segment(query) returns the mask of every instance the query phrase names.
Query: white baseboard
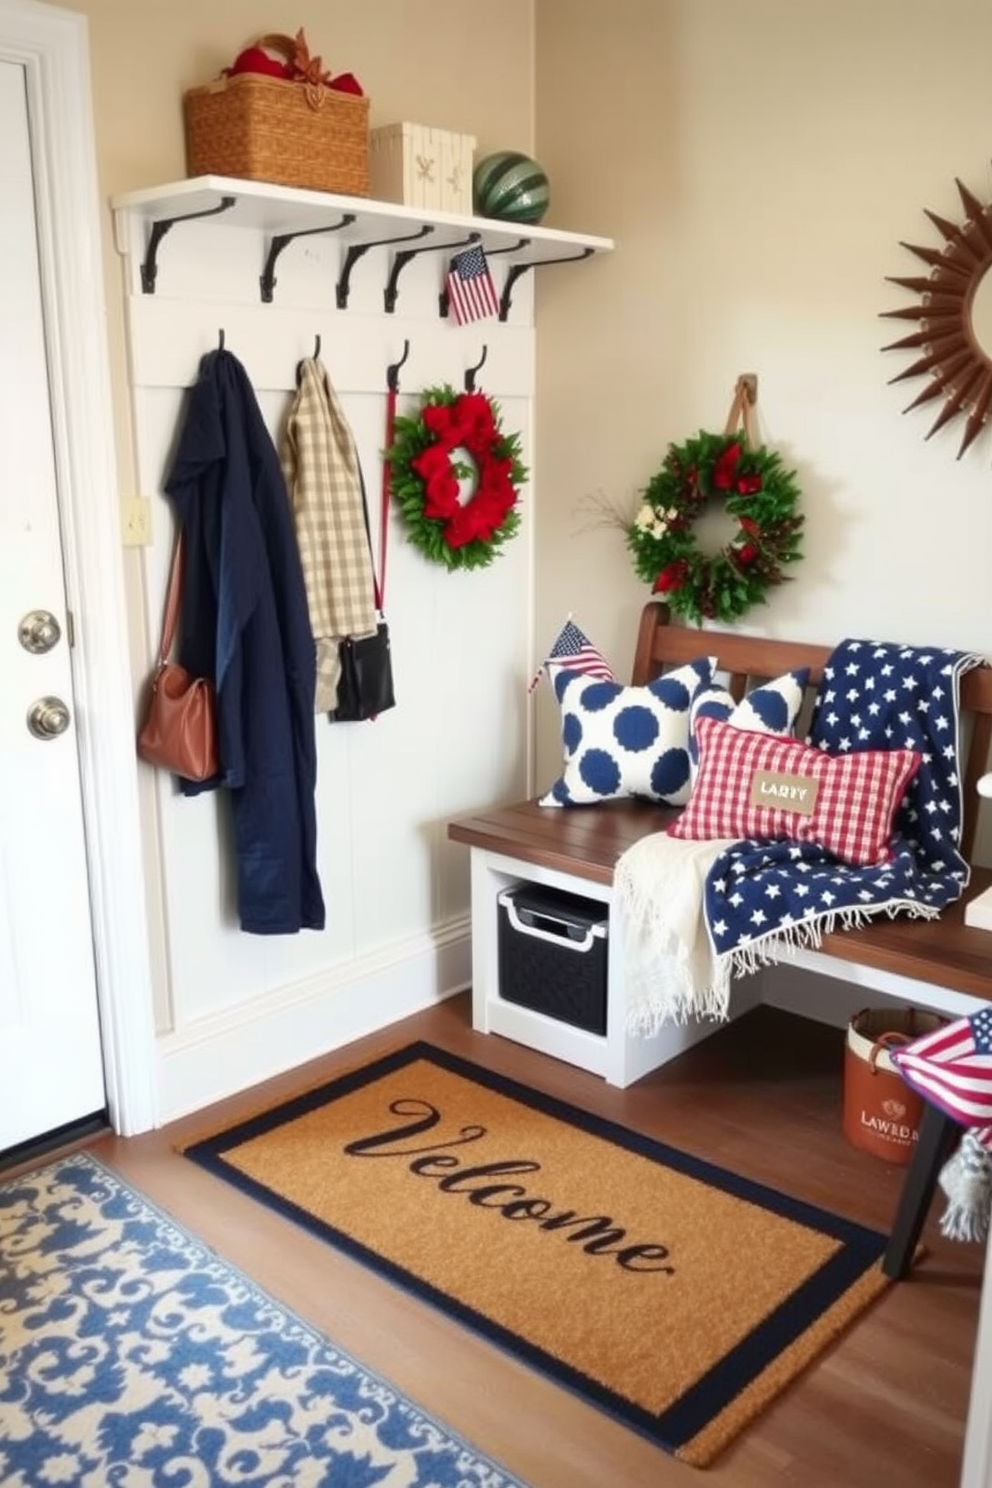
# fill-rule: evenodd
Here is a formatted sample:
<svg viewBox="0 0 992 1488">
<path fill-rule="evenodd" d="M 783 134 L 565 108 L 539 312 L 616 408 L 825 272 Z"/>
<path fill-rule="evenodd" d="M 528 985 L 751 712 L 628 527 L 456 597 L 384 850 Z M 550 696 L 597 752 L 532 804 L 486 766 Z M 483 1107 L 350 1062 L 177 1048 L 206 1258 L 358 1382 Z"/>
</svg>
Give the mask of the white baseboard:
<svg viewBox="0 0 992 1488">
<path fill-rule="evenodd" d="M 433 1005 L 466 988 L 470 982 L 470 937 L 467 917 L 425 936 L 390 946 L 386 951 L 240 1004 L 217 1015 L 159 1037 L 157 1047 L 160 1121 L 164 1124 L 294 1068 Z"/>
</svg>

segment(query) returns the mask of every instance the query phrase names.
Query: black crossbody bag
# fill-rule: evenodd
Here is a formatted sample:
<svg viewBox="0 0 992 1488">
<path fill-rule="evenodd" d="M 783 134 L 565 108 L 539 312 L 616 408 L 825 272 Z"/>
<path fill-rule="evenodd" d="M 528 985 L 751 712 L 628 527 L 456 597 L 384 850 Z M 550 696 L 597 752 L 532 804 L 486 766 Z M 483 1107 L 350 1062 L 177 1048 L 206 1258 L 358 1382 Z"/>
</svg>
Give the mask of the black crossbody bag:
<svg viewBox="0 0 992 1488">
<path fill-rule="evenodd" d="M 359 470 L 366 531 L 372 565 L 375 606 L 379 617 L 376 631 L 366 636 L 343 638 L 339 644 L 340 673 L 336 706 L 329 716 L 334 721 L 362 721 L 375 718 L 395 705 L 395 698 L 389 628 L 383 613 L 389 490 L 388 468 L 384 466 L 380 535 L 379 577 L 376 573 L 364 479 Z"/>
</svg>

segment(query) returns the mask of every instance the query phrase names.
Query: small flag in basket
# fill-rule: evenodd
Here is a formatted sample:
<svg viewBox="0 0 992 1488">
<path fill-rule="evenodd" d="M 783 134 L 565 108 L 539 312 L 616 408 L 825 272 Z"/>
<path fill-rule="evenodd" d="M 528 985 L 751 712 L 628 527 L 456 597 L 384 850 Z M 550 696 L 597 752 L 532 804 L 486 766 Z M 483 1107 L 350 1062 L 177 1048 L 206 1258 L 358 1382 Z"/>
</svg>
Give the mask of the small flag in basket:
<svg viewBox="0 0 992 1488">
<path fill-rule="evenodd" d="M 545 669 L 550 665 L 582 673 L 598 680 L 614 681 L 614 673 L 602 655 L 581 630 L 569 617 L 547 656 L 531 681 L 528 691 L 532 693 Z"/>
<path fill-rule="evenodd" d="M 447 280 L 449 303 L 457 323 L 461 325 L 498 315 L 499 302 L 484 251 L 480 246 L 474 246 L 453 257 L 450 264 Z"/>
</svg>

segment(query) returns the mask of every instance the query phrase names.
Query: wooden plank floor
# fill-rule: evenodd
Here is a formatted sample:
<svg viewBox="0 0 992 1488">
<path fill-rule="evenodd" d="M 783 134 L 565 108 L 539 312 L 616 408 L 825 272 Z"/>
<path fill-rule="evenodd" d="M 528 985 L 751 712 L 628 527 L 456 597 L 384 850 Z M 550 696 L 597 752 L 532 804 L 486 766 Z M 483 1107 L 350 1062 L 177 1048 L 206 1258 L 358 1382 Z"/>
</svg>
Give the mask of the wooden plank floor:
<svg viewBox="0 0 992 1488">
<path fill-rule="evenodd" d="M 472 1033 L 467 996 L 460 996 L 199 1115 L 137 1139 L 101 1137 L 88 1145 L 127 1179 L 282 1301 L 535 1488 L 670 1488 L 706 1482 L 714 1488 L 767 1488 L 778 1484 L 809 1488 L 958 1488 L 981 1281 L 982 1247 L 942 1241 L 936 1226 L 943 1199 L 938 1195 L 924 1238 L 933 1249 L 909 1281 L 897 1285 L 702 1476 L 358 1264 L 243 1197 L 174 1152 L 176 1139 L 216 1126 L 415 1038 L 423 1038 L 646 1133 L 868 1224 L 888 1229 L 905 1172 L 851 1148 L 839 1129 L 843 1034 L 764 1007 L 623 1092 L 600 1079 L 503 1039 Z M 763 1254 L 740 1255 L 740 1284 L 768 1262 Z"/>
</svg>

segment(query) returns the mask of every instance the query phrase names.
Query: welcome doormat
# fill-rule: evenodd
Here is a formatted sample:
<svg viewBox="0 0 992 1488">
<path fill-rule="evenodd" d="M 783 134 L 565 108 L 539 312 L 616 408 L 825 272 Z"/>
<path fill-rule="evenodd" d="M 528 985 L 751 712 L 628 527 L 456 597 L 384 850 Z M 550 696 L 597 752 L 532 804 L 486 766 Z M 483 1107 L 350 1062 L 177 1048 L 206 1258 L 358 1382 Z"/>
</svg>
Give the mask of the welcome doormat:
<svg viewBox="0 0 992 1488">
<path fill-rule="evenodd" d="M 261 1290 L 90 1155 L 80 1152 L 32 1173 L 0 1182 L 0 1481 L 9 1488 L 201 1485 L 271 1488 L 276 1484 L 402 1485 L 406 1488 L 523 1488 L 523 1484 Z"/>
<path fill-rule="evenodd" d="M 704 1466 L 889 1284 L 879 1268 L 887 1237 L 618 1126 L 425 1043 L 415 1043 L 185 1149 L 191 1159 L 443 1309 L 691 1464 Z"/>
</svg>

